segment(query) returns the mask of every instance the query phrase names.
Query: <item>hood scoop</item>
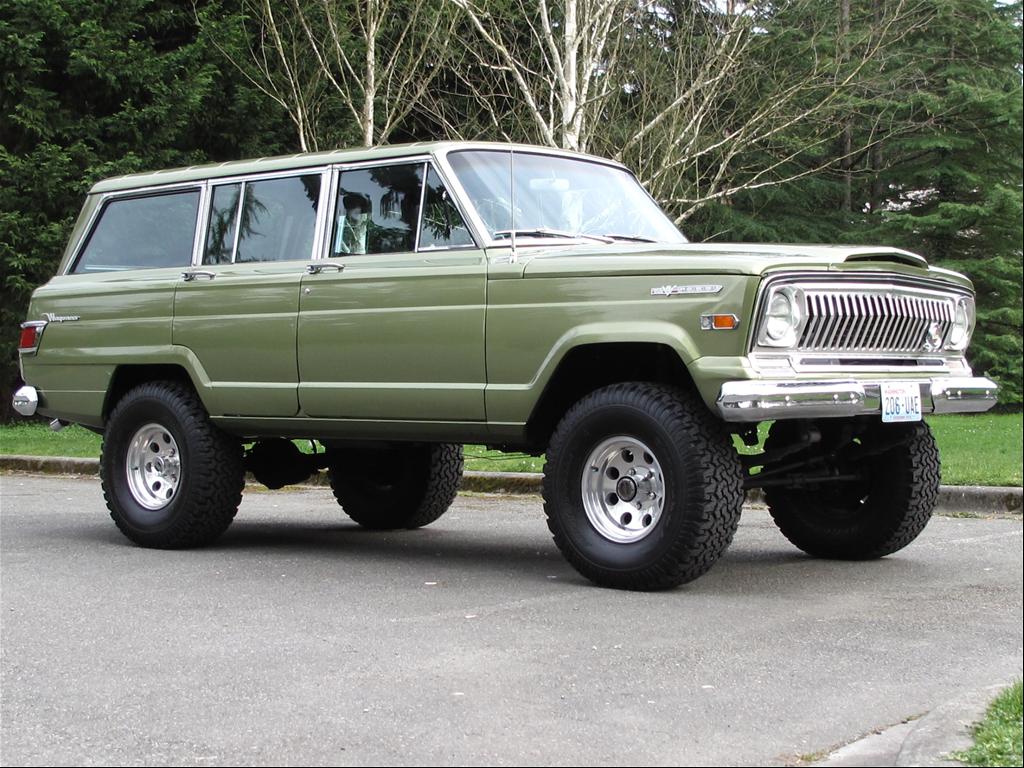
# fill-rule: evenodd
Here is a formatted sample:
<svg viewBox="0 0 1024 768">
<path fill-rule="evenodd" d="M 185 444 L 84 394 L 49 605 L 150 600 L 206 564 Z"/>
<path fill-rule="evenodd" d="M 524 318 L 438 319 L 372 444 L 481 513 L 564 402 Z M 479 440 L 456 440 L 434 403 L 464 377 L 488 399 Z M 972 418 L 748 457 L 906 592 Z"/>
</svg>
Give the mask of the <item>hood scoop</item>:
<svg viewBox="0 0 1024 768">
<path fill-rule="evenodd" d="M 928 264 L 925 258 L 911 252 L 893 248 L 863 248 L 861 249 L 854 249 L 845 255 L 843 261 L 847 263 L 854 262 L 895 262 L 917 267 L 927 268 Z"/>
</svg>

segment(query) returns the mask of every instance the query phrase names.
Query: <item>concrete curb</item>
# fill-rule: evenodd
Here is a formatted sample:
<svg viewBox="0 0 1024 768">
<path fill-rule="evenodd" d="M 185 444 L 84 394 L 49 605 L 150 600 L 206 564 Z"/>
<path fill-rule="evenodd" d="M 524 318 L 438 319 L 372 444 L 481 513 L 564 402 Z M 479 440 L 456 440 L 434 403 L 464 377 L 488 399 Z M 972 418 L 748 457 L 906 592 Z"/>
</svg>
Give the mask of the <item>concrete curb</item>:
<svg viewBox="0 0 1024 768">
<path fill-rule="evenodd" d="M 99 473 L 99 459 L 59 457 L 52 457 L 17 455 L 0 455 L 0 470 L 10 470 L 49 474 L 95 475 Z"/>
<path fill-rule="evenodd" d="M 1024 491 L 1021 487 L 941 486 L 936 508 L 939 513 L 1007 514 L 1021 516 L 1024 504 Z M 462 491 L 488 493 L 537 494 L 541 492 L 543 473 L 521 473 L 465 471 L 461 486 Z M 20 471 L 48 474 L 95 475 L 99 472 L 99 459 L 10 455 L 0 455 L 0 470 Z M 764 496 L 759 488 L 747 492 L 747 504 L 764 505 Z M 327 484 L 326 472 L 319 472 L 304 484 L 316 486 Z"/>
<path fill-rule="evenodd" d="M 907 767 L 945 765 L 958 766 L 964 765 L 950 756 L 953 752 L 969 749 L 973 744 L 972 727 L 983 720 L 990 704 L 1005 689 L 1012 684 L 1000 684 L 964 692 L 956 698 L 940 705 L 915 722 L 915 726 L 904 740 L 895 762 L 896 767 Z"/>
<path fill-rule="evenodd" d="M 812 764 L 824 768 L 837 768 L 849 766 L 893 766 L 899 768 L 927 766 L 964 766 L 950 756 L 954 752 L 966 750 L 973 744 L 972 727 L 983 719 L 990 703 L 1010 684 L 997 684 L 974 690 L 965 691 L 955 698 L 937 706 L 920 718 L 899 724 L 869 735 L 835 750 L 828 757 Z"/>
</svg>

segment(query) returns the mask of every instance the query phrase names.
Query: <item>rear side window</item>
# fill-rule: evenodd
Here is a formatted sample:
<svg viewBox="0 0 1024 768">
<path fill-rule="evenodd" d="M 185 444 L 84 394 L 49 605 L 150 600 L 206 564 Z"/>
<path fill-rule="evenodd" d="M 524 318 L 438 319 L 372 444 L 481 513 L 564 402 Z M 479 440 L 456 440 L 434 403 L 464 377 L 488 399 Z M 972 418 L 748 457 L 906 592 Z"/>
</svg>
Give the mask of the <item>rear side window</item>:
<svg viewBox="0 0 1024 768">
<path fill-rule="evenodd" d="M 321 174 L 297 176 L 226 184 L 214 187 L 203 264 L 281 261 L 311 258 L 319 201 Z"/>
<path fill-rule="evenodd" d="M 199 202 L 199 190 L 182 191 L 142 197 L 115 199 L 106 204 L 71 272 L 82 273 L 168 267 L 190 266 Z"/>
<path fill-rule="evenodd" d="M 214 264 L 229 263 L 233 260 L 238 201 L 242 184 L 231 184 L 215 187 L 214 189 L 207 235 L 204 264 Z"/>
</svg>

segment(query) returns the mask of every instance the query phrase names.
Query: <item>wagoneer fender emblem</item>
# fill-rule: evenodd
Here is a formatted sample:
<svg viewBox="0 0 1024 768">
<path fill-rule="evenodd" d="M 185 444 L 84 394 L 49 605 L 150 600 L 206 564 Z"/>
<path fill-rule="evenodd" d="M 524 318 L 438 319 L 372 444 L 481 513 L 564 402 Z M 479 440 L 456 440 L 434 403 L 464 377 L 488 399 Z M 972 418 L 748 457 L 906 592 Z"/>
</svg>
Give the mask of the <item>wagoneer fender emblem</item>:
<svg viewBox="0 0 1024 768">
<path fill-rule="evenodd" d="M 56 323 L 76 321 L 80 320 L 80 316 L 76 315 L 59 315 L 51 313 L 43 313 L 43 317 L 49 322 L 58 322 Z"/>
<path fill-rule="evenodd" d="M 666 296 L 684 294 L 715 294 L 722 290 L 722 285 L 706 284 L 704 285 L 666 285 L 659 287 L 652 288 L 650 292 L 652 296 L 656 296 L 661 295 Z"/>
</svg>

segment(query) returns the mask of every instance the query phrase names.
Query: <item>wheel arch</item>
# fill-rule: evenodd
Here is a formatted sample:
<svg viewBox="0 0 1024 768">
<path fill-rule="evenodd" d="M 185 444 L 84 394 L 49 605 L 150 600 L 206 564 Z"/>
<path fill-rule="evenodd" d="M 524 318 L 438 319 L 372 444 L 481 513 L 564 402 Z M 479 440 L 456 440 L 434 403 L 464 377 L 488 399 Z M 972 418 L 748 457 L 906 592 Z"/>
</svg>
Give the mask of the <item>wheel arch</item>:
<svg viewBox="0 0 1024 768">
<path fill-rule="evenodd" d="M 547 381 L 527 421 L 526 432 L 528 442 L 535 448 L 544 448 L 562 415 L 576 402 L 590 393 L 605 386 L 632 381 L 644 381 L 694 389 L 694 381 L 679 351 L 672 345 L 659 341 L 624 340 L 585 343 L 573 346 L 561 357 Z"/>
<path fill-rule="evenodd" d="M 198 392 L 190 374 L 184 366 L 176 363 L 147 363 L 145 364 L 124 364 L 116 366 L 112 374 L 103 403 L 102 416 L 104 425 L 118 401 L 129 391 L 140 384 L 156 381 L 175 381 L 183 384 Z"/>
</svg>

